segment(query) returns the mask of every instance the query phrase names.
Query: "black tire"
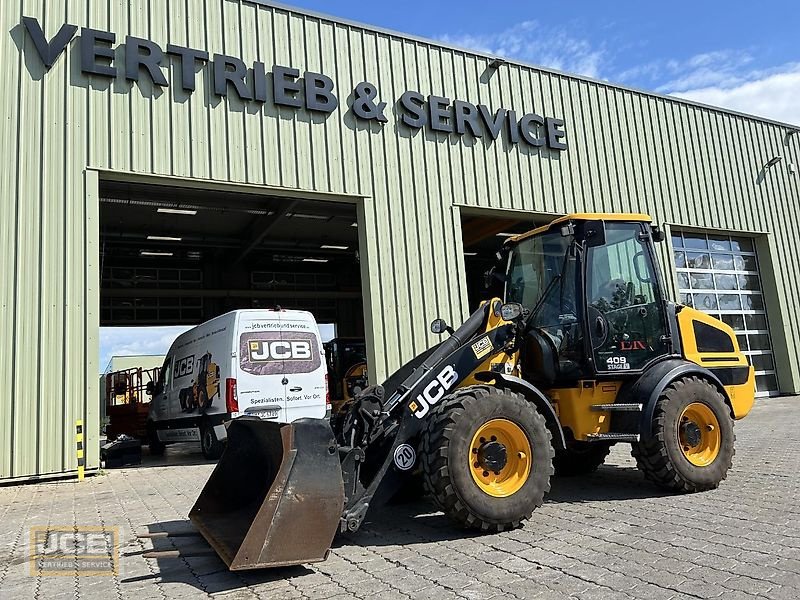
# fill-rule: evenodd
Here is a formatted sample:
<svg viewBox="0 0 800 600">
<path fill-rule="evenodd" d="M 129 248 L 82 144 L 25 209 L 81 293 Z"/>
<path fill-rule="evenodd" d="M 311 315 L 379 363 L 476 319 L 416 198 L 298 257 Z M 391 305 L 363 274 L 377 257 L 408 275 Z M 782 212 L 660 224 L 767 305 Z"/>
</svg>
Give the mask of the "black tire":
<svg viewBox="0 0 800 600">
<path fill-rule="evenodd" d="M 150 420 L 147 425 L 147 432 L 149 452 L 151 456 L 164 456 L 166 445 L 158 439 L 154 423 Z"/>
<path fill-rule="evenodd" d="M 531 403 L 521 395 L 506 389 L 484 386 L 470 386 L 459 390 L 441 401 L 427 418 L 426 428 L 422 435 L 422 464 L 425 487 L 438 507 L 451 518 L 465 527 L 486 532 L 498 532 L 516 527 L 531 516 L 533 510 L 543 503 L 544 496 L 549 490 L 553 467 L 552 462 L 554 454 L 549 431 L 544 418 Z M 519 490 L 506 497 L 492 496 L 482 490 L 472 478 L 470 463 L 472 438 L 481 426 L 493 419 L 505 419 L 511 421 L 524 432 L 530 445 L 533 458 L 529 475 Z"/>
<path fill-rule="evenodd" d="M 575 442 L 568 444 L 567 450 L 557 450 L 555 454 L 554 463 L 555 475 L 567 477 L 592 473 L 603 463 L 610 452 L 611 444 L 604 442 Z"/>
<path fill-rule="evenodd" d="M 712 383 L 695 376 L 689 376 L 674 381 L 665 389 L 656 404 L 653 420 L 653 436 L 649 439 L 632 445 L 632 454 L 639 468 L 647 478 L 659 486 L 670 491 L 688 493 L 714 489 L 725 479 L 733 460 L 735 436 L 730 411 L 721 393 Z M 712 411 L 718 422 L 720 437 L 719 450 L 713 461 L 703 467 L 692 464 L 682 450 L 678 431 L 681 416 L 685 408 L 692 403 L 702 403 Z"/>
<path fill-rule="evenodd" d="M 218 440 L 213 427 L 210 423 L 205 422 L 200 426 L 201 448 L 204 458 L 211 460 L 215 460 L 220 458 L 224 449 L 224 443 Z"/>
</svg>

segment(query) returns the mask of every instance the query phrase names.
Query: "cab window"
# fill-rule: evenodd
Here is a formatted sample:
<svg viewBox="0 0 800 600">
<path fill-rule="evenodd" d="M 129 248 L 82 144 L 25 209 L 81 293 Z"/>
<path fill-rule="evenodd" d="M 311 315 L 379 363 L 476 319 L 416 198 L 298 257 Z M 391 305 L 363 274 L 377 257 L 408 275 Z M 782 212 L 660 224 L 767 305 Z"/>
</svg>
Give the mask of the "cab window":
<svg viewBox="0 0 800 600">
<path fill-rule="evenodd" d="M 606 245 L 587 248 L 586 262 L 587 314 L 597 371 L 640 370 L 651 360 L 667 351 L 664 339 L 666 327 L 661 296 L 654 265 L 641 223 L 606 222 Z"/>
</svg>

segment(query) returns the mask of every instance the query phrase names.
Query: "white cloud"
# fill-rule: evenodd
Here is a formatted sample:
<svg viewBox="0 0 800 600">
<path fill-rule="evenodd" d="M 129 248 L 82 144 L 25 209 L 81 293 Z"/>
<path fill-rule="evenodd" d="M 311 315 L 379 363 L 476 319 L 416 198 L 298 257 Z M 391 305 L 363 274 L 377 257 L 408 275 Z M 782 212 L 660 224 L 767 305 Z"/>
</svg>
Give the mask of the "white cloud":
<svg viewBox="0 0 800 600">
<path fill-rule="evenodd" d="M 165 354 L 176 337 L 192 326 L 163 326 L 161 327 L 103 327 L 100 331 L 100 369 L 105 370 L 112 356 L 151 355 Z"/>
<path fill-rule="evenodd" d="M 439 39 L 446 43 L 488 54 L 512 58 L 567 72 L 593 77 L 599 77 L 605 58 L 605 50 L 603 46 L 596 48 L 586 40 L 573 37 L 563 30 L 554 30 L 543 26 L 537 21 L 527 20 L 499 32 L 480 34 L 440 35 Z"/>
<path fill-rule="evenodd" d="M 800 126 L 800 67 L 800 63 L 785 65 L 779 72 L 771 71 L 758 77 L 732 86 L 710 86 L 676 92 L 675 96 L 777 120 Z"/>
<path fill-rule="evenodd" d="M 749 52 L 741 50 L 718 50 L 695 55 L 683 60 L 673 59 L 661 59 L 648 62 L 629 68 L 614 75 L 613 80 L 639 87 L 652 88 L 660 92 L 673 92 L 712 86 L 723 86 L 727 87 L 738 84 L 746 80 L 746 66 L 755 60 Z"/>
</svg>

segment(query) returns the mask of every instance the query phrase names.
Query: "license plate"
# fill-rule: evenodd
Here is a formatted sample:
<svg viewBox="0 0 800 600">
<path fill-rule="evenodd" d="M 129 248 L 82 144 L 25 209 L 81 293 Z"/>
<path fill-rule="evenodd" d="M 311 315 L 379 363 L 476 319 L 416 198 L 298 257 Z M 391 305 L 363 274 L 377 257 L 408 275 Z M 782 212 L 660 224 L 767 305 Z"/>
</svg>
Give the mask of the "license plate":
<svg viewBox="0 0 800 600">
<path fill-rule="evenodd" d="M 273 419 L 278 417 L 281 409 L 268 409 L 266 410 L 251 411 L 246 413 L 249 416 L 256 416 L 262 419 Z"/>
</svg>

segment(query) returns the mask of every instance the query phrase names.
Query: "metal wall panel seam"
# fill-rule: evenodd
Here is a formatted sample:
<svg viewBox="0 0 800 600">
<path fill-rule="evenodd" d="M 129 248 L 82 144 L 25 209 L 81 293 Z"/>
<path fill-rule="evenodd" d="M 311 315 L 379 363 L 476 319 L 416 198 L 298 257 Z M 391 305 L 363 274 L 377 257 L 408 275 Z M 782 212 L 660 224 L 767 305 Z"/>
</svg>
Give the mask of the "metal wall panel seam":
<svg viewBox="0 0 800 600">
<path fill-rule="evenodd" d="M 99 411 L 99 381 L 97 375 L 99 371 L 99 335 L 100 327 L 99 304 L 100 293 L 99 286 L 101 275 L 98 268 L 99 254 L 99 237 L 96 233 L 99 229 L 99 183 L 97 171 L 86 170 L 85 225 L 86 231 L 84 235 L 86 272 L 85 277 L 85 327 L 84 338 L 85 342 L 84 361 L 86 392 L 83 397 L 83 407 L 82 416 L 86 432 L 94 432 L 86 435 L 85 463 L 87 468 L 99 467 L 100 452 L 99 437 L 100 428 Z M 65 427 L 69 427 L 72 423 L 64 423 Z"/>
<path fill-rule="evenodd" d="M 12 385 L 17 381 L 14 346 L 15 342 L 16 281 L 17 209 L 19 194 L 19 180 L 17 174 L 19 156 L 17 151 L 20 122 L 18 100 L 23 56 L 13 56 L 17 48 L 13 36 L 6 36 L 0 43 L 0 52 L 7 57 L 8 68 L 3 88 L 0 92 L 0 114 L 6 115 L 7 121 L 0 131 L 0 151 L 3 157 L 4 167 L 0 172 L 0 185 L 7 196 L 0 205 L 0 272 L 2 279 L 0 290 L 0 369 L 10 377 Z M 12 476 L 12 455 L 15 443 L 13 426 L 15 407 L 11 394 L 3 394 L 0 400 L 0 480 Z M 17 37 L 22 35 L 22 28 L 17 24 L 21 11 L 19 3 L 8 2 L 0 4 L 0 21 L 3 31 L 16 31 Z"/>
<path fill-rule="evenodd" d="M 417 201 L 409 184 L 410 173 L 404 173 L 403 164 L 404 158 L 400 148 L 399 136 L 387 136 L 386 124 L 381 124 L 379 136 L 383 139 L 387 167 L 393 170 L 397 182 L 394 186 L 387 170 L 385 197 L 384 202 L 388 202 L 394 230 L 393 240 L 401 243 L 393 243 L 390 250 L 394 255 L 394 264 L 401 266 L 395 273 L 396 291 L 398 309 L 407 311 L 399 314 L 421 315 L 420 296 L 425 293 L 425 282 L 422 278 L 419 256 L 415 256 L 411 249 L 413 241 L 409 239 L 409 224 L 407 220 L 406 202 L 413 206 Z M 376 46 L 377 65 L 388 65 L 386 77 L 377 73 L 378 88 L 385 97 L 397 96 L 397 80 L 398 74 L 393 61 L 392 44 L 398 43 L 384 36 L 375 36 Z M 419 328 L 412 327 L 408 328 L 401 327 L 397 313 L 393 313 L 392 318 L 401 335 L 400 355 L 403 362 L 416 354 L 419 337 Z"/>
<path fill-rule="evenodd" d="M 761 211 L 766 213 L 771 225 L 770 230 L 778 232 L 785 260 L 781 261 L 782 270 L 784 276 L 776 279 L 780 299 L 790 300 L 786 304 L 797 307 L 798 303 L 796 279 L 797 267 L 795 261 L 797 253 L 796 246 L 796 221 L 787 213 L 790 209 L 782 199 L 776 182 L 779 166 L 768 169 L 764 168 L 764 176 L 760 187 L 765 188 L 768 198 L 764 204 L 768 204 L 770 196 L 774 203 L 767 211 Z M 774 139 L 771 145 L 766 136 L 753 136 L 758 142 L 761 147 L 764 165 L 773 156 L 780 153 L 776 151 Z M 798 336 L 797 319 L 790 319 L 789 324 L 791 335 L 787 336 L 791 348 Z M 781 306 L 781 315 L 788 306 Z M 786 286 L 787 280 L 790 285 Z"/>
</svg>

